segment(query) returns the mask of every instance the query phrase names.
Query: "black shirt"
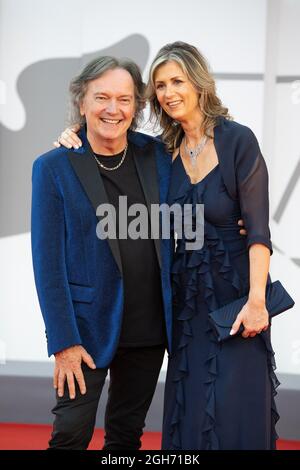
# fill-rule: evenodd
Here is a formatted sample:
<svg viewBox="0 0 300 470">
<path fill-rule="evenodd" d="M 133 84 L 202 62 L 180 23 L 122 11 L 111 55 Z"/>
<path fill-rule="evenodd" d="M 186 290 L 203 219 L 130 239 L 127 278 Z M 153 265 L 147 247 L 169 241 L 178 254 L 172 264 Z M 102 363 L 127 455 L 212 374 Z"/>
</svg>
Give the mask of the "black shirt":
<svg viewBox="0 0 300 470">
<path fill-rule="evenodd" d="M 117 234 L 123 271 L 124 291 L 124 300 L 123 319 L 119 346 L 124 347 L 132 346 L 136 347 L 157 345 L 165 343 L 165 331 L 160 272 L 154 242 L 149 236 L 145 239 L 132 239 L 128 237 L 124 239 L 118 238 L 119 196 L 127 196 L 127 207 L 137 203 L 146 205 L 145 198 L 133 158 L 133 144 L 129 143 L 125 159 L 118 169 L 111 171 L 106 170 L 98 166 L 106 191 L 109 203 L 115 207 L 117 218 Z M 100 162 L 107 167 L 114 167 L 122 160 L 123 152 L 112 156 L 95 155 Z M 128 225 L 137 216 L 127 216 Z M 148 224 L 150 233 L 150 221 L 148 216 Z"/>
</svg>

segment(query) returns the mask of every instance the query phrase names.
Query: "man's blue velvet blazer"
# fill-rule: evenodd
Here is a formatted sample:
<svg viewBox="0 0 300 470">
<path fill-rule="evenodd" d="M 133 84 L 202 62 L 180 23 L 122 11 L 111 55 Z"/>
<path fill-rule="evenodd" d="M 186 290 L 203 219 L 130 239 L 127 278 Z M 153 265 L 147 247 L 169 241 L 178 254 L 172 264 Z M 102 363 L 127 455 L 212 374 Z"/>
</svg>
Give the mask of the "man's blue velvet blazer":
<svg viewBox="0 0 300 470">
<path fill-rule="evenodd" d="M 103 368 L 109 365 L 117 348 L 122 321 L 123 301 L 123 281 L 120 254 L 117 240 L 101 240 L 96 235 L 96 226 L 99 221 L 96 215 L 96 208 L 102 203 L 108 202 L 103 183 L 86 137 L 85 131 L 81 130 L 83 145 L 79 150 L 69 150 L 65 148 L 54 149 L 36 159 L 33 166 L 32 185 L 32 251 L 35 280 L 41 309 L 45 323 L 49 356 L 70 346 L 80 344 L 90 353 L 97 367 Z M 128 138 L 133 145 L 135 163 L 148 207 L 153 203 L 161 204 L 166 202 L 171 169 L 171 157 L 166 153 L 162 144 L 159 140 L 140 133 L 128 132 Z M 169 349 L 171 349 L 171 334 L 172 324 L 170 270 L 172 251 L 171 240 L 159 240 L 154 241 L 160 267 L 166 329 Z"/>
</svg>

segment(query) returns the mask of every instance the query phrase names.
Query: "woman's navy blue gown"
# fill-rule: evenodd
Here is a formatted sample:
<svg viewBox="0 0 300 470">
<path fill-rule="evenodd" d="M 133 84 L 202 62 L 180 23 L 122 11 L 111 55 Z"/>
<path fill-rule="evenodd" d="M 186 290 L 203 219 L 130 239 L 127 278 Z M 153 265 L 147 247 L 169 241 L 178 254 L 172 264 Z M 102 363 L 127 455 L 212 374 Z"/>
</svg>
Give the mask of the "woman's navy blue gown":
<svg viewBox="0 0 300 470">
<path fill-rule="evenodd" d="M 204 246 L 200 249 L 191 251 L 186 249 L 184 237 L 178 240 L 173 266 L 174 314 L 173 349 L 169 361 L 166 382 L 162 449 L 212 449 L 275 449 L 276 438 L 275 425 L 278 418 L 274 398 L 278 384 L 274 371 L 275 367 L 274 354 L 270 340 L 270 330 L 253 338 L 234 337 L 222 344 L 217 342 L 208 319 L 208 313 L 248 293 L 249 289 L 249 245 L 256 242 L 264 243 L 272 251 L 267 220 L 260 220 L 267 217 L 268 211 L 262 207 L 269 202 L 262 200 L 266 195 L 264 184 L 268 185 L 266 168 L 261 155 L 242 181 L 238 181 L 239 197 L 234 199 L 229 194 L 223 178 L 220 162 L 205 178 L 196 184 L 192 184 L 184 168 L 179 154 L 173 164 L 168 204 L 192 204 L 194 212 L 197 204 L 204 204 L 205 224 Z M 248 232 L 247 239 L 239 233 L 237 221 L 243 216 Z M 216 134 L 216 149 L 221 135 Z M 241 178 L 244 173 L 238 169 Z"/>
</svg>

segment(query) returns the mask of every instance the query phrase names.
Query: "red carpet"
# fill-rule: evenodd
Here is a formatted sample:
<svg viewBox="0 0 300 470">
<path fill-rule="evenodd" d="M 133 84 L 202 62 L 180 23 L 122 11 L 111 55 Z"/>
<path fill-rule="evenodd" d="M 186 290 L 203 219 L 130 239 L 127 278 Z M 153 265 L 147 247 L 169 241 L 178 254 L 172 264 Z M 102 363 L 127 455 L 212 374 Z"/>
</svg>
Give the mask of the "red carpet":
<svg viewBox="0 0 300 470">
<path fill-rule="evenodd" d="M 46 448 L 51 431 L 51 426 L 47 425 L 32 425 L 26 424 L 0 423 L 0 450 L 42 450 Z M 147 450 L 156 450 L 160 449 L 160 441 L 161 437 L 160 433 L 154 432 L 148 432 L 143 436 L 142 443 L 143 441 L 142 449 Z M 96 450 L 101 449 L 103 440 L 103 431 L 100 429 L 96 429 L 91 443 L 88 449 Z M 278 450 L 300 450 L 300 441 L 293 441 L 279 440 L 277 446 Z"/>
</svg>

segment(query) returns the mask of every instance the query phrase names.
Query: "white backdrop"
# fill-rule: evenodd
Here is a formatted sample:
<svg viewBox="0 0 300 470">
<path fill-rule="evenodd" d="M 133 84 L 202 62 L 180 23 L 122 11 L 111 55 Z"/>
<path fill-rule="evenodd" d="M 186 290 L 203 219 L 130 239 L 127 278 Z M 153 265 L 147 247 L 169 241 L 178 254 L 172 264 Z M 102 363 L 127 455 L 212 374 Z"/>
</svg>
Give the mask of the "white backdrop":
<svg viewBox="0 0 300 470">
<path fill-rule="evenodd" d="M 196 45 L 207 57 L 216 75 L 219 94 L 236 119 L 252 128 L 264 149 L 271 149 L 270 154 L 265 155 L 270 172 L 271 182 L 271 229 L 276 249 L 272 258 L 271 271 L 273 279 L 280 279 L 300 305 L 299 283 L 300 265 L 298 205 L 300 201 L 299 184 L 290 185 L 300 157 L 299 133 L 300 129 L 300 95 L 296 81 L 300 76 L 300 28 L 300 0 L 290 0 L 190 0 L 181 1 L 171 0 L 144 2 L 140 0 L 107 2 L 92 0 L 0 0 L 0 127 L 17 133 L 25 127 L 28 112 L 17 87 L 17 79 L 26 67 L 46 59 L 73 58 L 107 48 L 134 34 L 141 34 L 149 43 L 150 51 L 144 73 L 146 79 L 148 66 L 157 50 L 167 42 L 182 40 Z M 20 232 L 0 237 L 0 360 L 47 361 L 44 328 L 36 296 L 32 272 L 29 233 Z M 279 372 L 300 373 L 300 320 L 298 307 L 276 318 L 273 324 L 273 340 Z M 270 30 L 275 34 L 278 46 L 272 53 L 274 57 L 270 66 L 268 59 L 272 45 L 268 39 Z M 10 155 L 0 141 L 0 170 Z M 264 84 L 267 79 L 273 81 L 272 93 L 268 100 Z M 38 140 L 41 129 L 36 128 L 34 133 L 28 137 L 28 146 L 31 139 Z M 48 112 L 41 100 L 39 104 L 42 117 Z M 49 134 L 49 149 L 55 136 Z M 270 20 L 275 11 L 275 26 Z M 21 147 L 17 158 L 22 159 Z M 132 51 L 128 50 L 127 56 L 132 56 Z M 8 197 L 4 204 L 11 204 Z M 11 185 L 15 176 L 11 173 Z M 6 222 L 1 216 L 1 225 Z"/>
</svg>

